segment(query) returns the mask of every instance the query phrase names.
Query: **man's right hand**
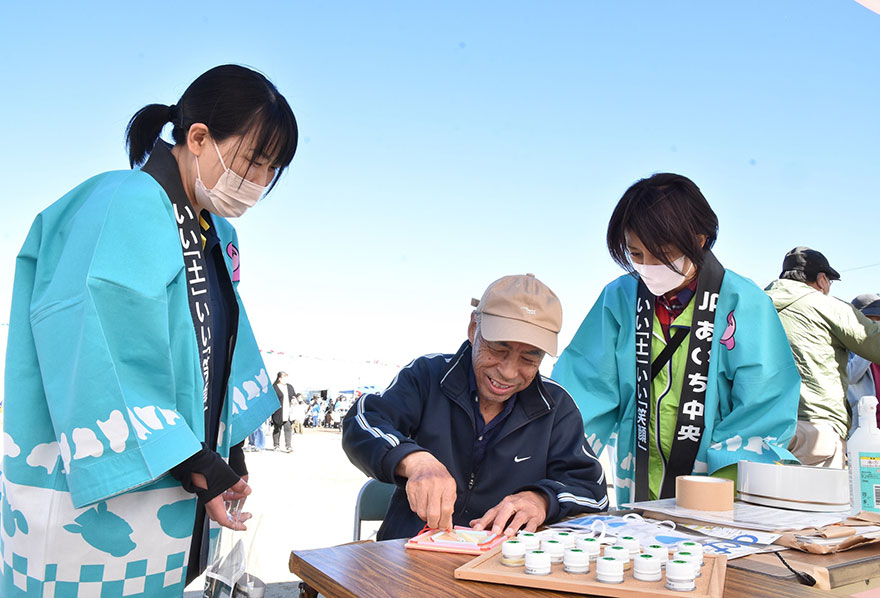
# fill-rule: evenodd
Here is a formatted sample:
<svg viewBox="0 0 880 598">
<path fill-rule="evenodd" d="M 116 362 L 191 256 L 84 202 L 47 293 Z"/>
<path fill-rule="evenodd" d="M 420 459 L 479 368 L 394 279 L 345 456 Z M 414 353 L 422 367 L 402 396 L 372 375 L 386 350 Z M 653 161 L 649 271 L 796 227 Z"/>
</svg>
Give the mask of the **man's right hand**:
<svg viewBox="0 0 880 598">
<path fill-rule="evenodd" d="M 428 452 L 420 451 L 408 455 L 400 461 L 395 471 L 396 474 L 407 479 L 406 488 L 407 496 L 411 510 L 427 523 L 429 528 L 452 529 L 452 518 L 456 497 L 456 483 L 444 465 Z"/>
</svg>

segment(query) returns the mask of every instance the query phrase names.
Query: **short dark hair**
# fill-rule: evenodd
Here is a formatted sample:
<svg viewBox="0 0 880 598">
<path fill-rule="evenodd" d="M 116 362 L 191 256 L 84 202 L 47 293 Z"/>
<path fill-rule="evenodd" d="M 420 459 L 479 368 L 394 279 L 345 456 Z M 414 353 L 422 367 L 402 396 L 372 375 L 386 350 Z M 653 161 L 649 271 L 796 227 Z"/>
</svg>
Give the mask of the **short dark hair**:
<svg viewBox="0 0 880 598">
<path fill-rule="evenodd" d="M 784 279 L 807 283 L 812 283 L 816 282 L 819 272 L 806 273 L 804 270 L 788 270 L 781 273 L 779 277 L 780 279 Z"/>
<path fill-rule="evenodd" d="M 239 65 L 222 65 L 209 70 L 192 82 L 175 105 L 150 104 L 140 109 L 128 123 L 125 134 L 130 163 L 133 167 L 146 161 L 166 124 L 173 123 L 172 136 L 176 144 L 185 144 L 190 125 L 199 122 L 207 126 L 213 139 L 219 142 L 233 135 L 243 135 L 251 131 L 255 134 L 254 154 L 250 157 L 249 168 L 259 159 L 273 159 L 279 172 L 271 183 L 272 187 L 292 160 L 297 147 L 298 131 L 294 115 L 287 101 L 263 74 Z"/>
<path fill-rule="evenodd" d="M 607 246 L 614 261 L 629 272 L 633 271 L 629 258 L 625 236 L 626 231 L 630 231 L 639 237 L 648 252 L 664 264 L 672 268 L 672 262 L 663 251 L 664 247 L 675 247 L 691 260 L 697 267 L 701 266 L 706 252 L 716 241 L 718 233 L 718 218 L 695 183 L 682 175 L 667 173 L 659 173 L 636 182 L 623 195 L 612 213 L 607 232 Z M 706 243 L 701 246 L 697 239 L 698 235 L 706 235 Z"/>
</svg>

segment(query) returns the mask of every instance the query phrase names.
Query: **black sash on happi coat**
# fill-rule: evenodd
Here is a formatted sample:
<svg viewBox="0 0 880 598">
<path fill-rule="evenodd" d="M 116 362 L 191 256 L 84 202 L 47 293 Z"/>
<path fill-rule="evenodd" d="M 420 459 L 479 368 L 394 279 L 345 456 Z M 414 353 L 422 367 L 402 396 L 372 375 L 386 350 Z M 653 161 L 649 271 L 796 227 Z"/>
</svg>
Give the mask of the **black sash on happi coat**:
<svg viewBox="0 0 880 598">
<path fill-rule="evenodd" d="M 213 322 L 211 311 L 210 288 L 206 272 L 206 258 L 203 246 L 199 217 L 190 203 L 183 188 L 177 162 L 164 142 L 158 141 L 142 170 L 155 178 L 166 192 L 171 202 L 178 230 L 186 275 L 188 302 L 199 350 L 200 364 L 204 385 L 202 396 L 206 431 L 210 429 L 210 421 L 221 415 L 213 410 L 209 399 L 212 380 L 212 344 Z M 196 512 L 187 572 L 187 584 L 207 567 L 209 525 L 203 508 L 199 506 Z M 216 438 L 206 438 L 207 447 L 216 450 Z"/>
<path fill-rule="evenodd" d="M 187 197 L 182 185 L 176 161 L 163 142 L 159 140 L 142 170 L 155 178 L 163 187 L 171 201 L 178 230 L 186 275 L 189 306 L 200 353 L 200 363 L 204 384 L 202 399 L 205 411 L 209 409 L 209 393 L 211 381 L 211 356 L 213 320 L 210 310 L 210 289 L 206 274 L 206 261 L 198 215 L 194 210 Z"/>
<path fill-rule="evenodd" d="M 659 498 L 674 497 L 676 476 L 691 474 L 704 429 L 705 394 L 708 383 L 709 360 L 714 330 L 714 319 L 718 297 L 725 270 L 711 252 L 707 251 L 699 273 L 696 292 L 692 300 L 696 302 L 689 337 L 689 348 L 680 399 L 674 438 L 661 486 Z M 636 330 L 635 335 L 636 377 L 635 460 L 635 501 L 650 500 L 648 426 L 651 419 L 650 408 L 652 384 L 651 367 L 652 333 L 655 297 L 639 279 L 636 306 Z"/>
</svg>

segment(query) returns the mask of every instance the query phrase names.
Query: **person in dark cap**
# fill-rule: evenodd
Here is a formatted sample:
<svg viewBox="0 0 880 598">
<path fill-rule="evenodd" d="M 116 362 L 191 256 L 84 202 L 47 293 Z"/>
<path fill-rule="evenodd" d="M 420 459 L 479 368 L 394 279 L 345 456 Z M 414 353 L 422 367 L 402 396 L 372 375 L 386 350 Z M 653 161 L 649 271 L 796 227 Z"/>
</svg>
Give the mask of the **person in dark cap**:
<svg viewBox="0 0 880 598">
<path fill-rule="evenodd" d="M 880 362 L 880 322 L 873 321 L 852 305 L 829 295 L 832 282 L 841 278 L 822 253 L 800 245 L 788 252 L 783 261 L 783 270 L 779 278 L 765 289 L 773 301 L 789 340 L 802 381 L 796 433 L 788 449 L 804 464 L 840 468 L 845 466 L 845 442 L 851 424 L 846 394 L 849 380 L 847 370 L 849 351 L 871 362 Z"/>
<path fill-rule="evenodd" d="M 860 398 L 864 396 L 880 396 L 880 364 L 874 363 L 854 353 L 850 353 L 847 368 L 849 383 L 847 391 L 847 399 L 849 403 L 852 416 L 852 423 L 850 429 L 850 434 L 859 426 L 857 405 Z M 868 318 L 874 321 L 880 321 L 880 295 L 872 293 L 866 293 L 858 296 L 851 301 L 852 305 Z M 878 423 L 880 423 L 880 415 L 877 416 Z"/>
<path fill-rule="evenodd" d="M 809 284 L 816 283 L 817 289 L 828 296 L 831 283 L 841 278 L 838 272 L 831 267 L 826 257 L 818 251 L 802 246 L 798 246 L 787 253 L 784 259 L 780 279 L 793 280 Z"/>
</svg>

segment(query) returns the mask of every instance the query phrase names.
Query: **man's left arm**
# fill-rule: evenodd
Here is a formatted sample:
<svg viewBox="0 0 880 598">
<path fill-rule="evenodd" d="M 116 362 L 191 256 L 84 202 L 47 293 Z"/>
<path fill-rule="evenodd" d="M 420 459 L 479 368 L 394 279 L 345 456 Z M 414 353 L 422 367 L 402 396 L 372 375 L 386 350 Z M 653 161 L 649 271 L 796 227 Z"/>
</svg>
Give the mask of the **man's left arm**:
<svg viewBox="0 0 880 598">
<path fill-rule="evenodd" d="M 603 469 L 586 440 L 580 413 L 569 395 L 563 391 L 557 394 L 558 407 L 553 415 L 556 419 L 550 434 L 550 442 L 546 470 L 547 477 L 522 487 L 516 492 L 506 497 L 481 518 L 472 522 L 472 526 L 481 529 L 490 527 L 494 532 L 512 535 L 522 527 L 532 531 L 542 524 L 550 524 L 573 514 L 606 510 L 608 506 L 607 493 Z"/>
<path fill-rule="evenodd" d="M 547 466 L 547 477 L 521 489 L 540 491 L 549 503 L 544 524 L 549 524 L 571 515 L 583 512 L 593 512 L 607 510 L 608 504 L 606 482 L 602 467 L 586 440 L 581 415 L 572 399 L 566 392 L 557 393 L 557 415 L 551 434 Z"/>
</svg>

